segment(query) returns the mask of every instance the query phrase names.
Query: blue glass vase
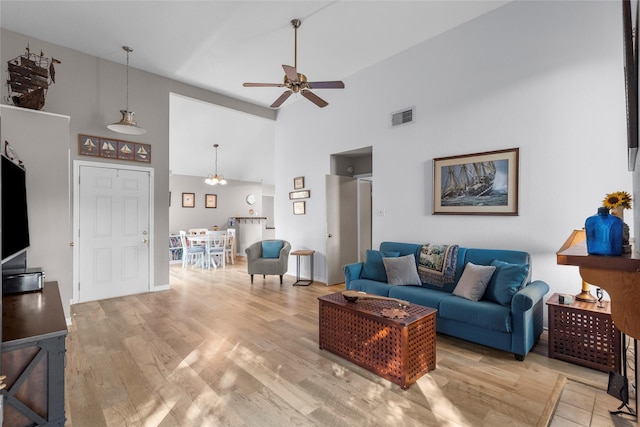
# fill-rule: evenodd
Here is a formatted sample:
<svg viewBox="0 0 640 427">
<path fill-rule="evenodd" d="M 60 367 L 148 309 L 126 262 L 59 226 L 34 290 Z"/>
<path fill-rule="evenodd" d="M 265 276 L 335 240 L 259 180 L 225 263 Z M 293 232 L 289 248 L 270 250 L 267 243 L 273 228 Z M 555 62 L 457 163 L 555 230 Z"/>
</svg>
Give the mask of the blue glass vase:
<svg viewBox="0 0 640 427">
<path fill-rule="evenodd" d="M 623 221 L 616 216 L 609 214 L 608 208 L 604 207 L 600 207 L 597 214 L 586 219 L 585 226 L 587 248 L 587 252 L 592 255 L 603 255 L 612 256 L 621 255 L 622 251 L 623 227 Z"/>
</svg>

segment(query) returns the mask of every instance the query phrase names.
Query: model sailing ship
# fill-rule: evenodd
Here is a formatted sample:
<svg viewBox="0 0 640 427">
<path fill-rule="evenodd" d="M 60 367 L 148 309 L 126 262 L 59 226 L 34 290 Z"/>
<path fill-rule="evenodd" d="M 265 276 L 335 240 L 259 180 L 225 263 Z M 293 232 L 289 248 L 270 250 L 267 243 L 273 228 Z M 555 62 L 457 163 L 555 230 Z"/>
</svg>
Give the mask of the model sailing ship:
<svg viewBox="0 0 640 427">
<path fill-rule="evenodd" d="M 15 106 L 39 110 L 43 108 L 45 103 L 46 94 L 50 85 L 55 83 L 55 71 L 54 64 L 60 64 L 61 62 L 53 57 L 49 58 L 45 57 L 42 50 L 39 55 L 30 52 L 28 45 L 25 53 L 7 62 L 9 78 L 7 82 L 9 90 L 9 98 Z"/>
<path fill-rule="evenodd" d="M 447 173 L 443 180 L 443 189 L 442 198 L 451 198 L 467 196 L 484 196 L 492 191 L 496 170 L 495 164 L 492 160 L 487 162 L 481 162 L 462 164 L 447 167 Z"/>
</svg>

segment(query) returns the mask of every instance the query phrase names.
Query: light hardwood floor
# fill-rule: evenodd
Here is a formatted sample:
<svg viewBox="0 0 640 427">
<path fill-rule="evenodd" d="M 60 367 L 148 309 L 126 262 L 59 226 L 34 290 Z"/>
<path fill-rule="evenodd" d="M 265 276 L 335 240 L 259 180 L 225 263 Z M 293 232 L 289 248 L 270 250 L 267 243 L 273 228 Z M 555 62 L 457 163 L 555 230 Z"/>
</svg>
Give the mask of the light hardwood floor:
<svg viewBox="0 0 640 427">
<path fill-rule="evenodd" d="M 74 305 L 67 343 L 66 390 L 66 425 L 75 427 L 130 426 L 445 426 L 548 425 L 566 378 L 602 389 L 606 388 L 607 374 L 546 358 L 546 342 L 542 342 L 520 363 L 510 354 L 441 335 L 437 336 L 437 369 L 423 377 L 407 391 L 330 353 L 318 349 L 318 296 L 341 290 L 342 286 L 327 287 L 317 283 L 307 287 L 293 287 L 294 278 L 287 275 L 281 287 L 277 276 L 257 277 L 251 286 L 245 264 L 241 259 L 235 264 L 218 270 L 186 269 L 171 265 L 171 290 Z"/>
</svg>

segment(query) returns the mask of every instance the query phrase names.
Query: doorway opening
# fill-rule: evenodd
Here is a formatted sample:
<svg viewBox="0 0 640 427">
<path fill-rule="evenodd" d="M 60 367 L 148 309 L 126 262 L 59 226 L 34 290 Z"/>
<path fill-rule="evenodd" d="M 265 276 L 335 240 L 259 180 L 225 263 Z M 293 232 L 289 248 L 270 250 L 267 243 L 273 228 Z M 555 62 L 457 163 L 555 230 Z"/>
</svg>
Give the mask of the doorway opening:
<svg viewBox="0 0 640 427">
<path fill-rule="evenodd" d="M 372 161 L 372 146 L 359 149 L 330 155 L 330 168 L 331 174 L 326 177 L 327 233 L 326 253 L 327 257 L 327 285 L 344 282 L 342 267 L 346 264 L 365 260 L 366 249 L 371 249 L 372 241 L 372 190 L 373 184 Z"/>
</svg>

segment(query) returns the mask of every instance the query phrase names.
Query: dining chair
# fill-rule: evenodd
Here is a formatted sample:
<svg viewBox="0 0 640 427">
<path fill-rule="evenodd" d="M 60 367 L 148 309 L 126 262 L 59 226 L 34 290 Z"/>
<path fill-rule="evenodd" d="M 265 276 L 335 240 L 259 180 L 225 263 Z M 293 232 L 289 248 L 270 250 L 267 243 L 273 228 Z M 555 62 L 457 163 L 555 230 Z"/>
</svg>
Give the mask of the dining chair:
<svg viewBox="0 0 640 427">
<path fill-rule="evenodd" d="M 187 263 L 191 263 L 192 267 L 198 263 L 200 263 L 202 267 L 204 267 L 204 263 L 205 247 L 201 246 L 195 246 L 191 244 L 188 240 L 186 236 L 186 232 L 184 230 L 180 230 L 179 233 L 183 250 L 182 251 L 182 269 L 186 268 Z"/>
<path fill-rule="evenodd" d="M 219 264 L 223 269 L 225 266 L 226 249 L 227 241 L 227 234 L 223 231 L 213 231 L 209 230 L 207 233 L 207 251 L 208 263 L 209 269 L 213 263 L 213 268 L 217 268 Z"/>
<path fill-rule="evenodd" d="M 228 228 L 226 231 L 227 235 L 227 240 L 225 253 L 226 255 L 226 261 L 232 263 L 230 264 L 235 264 L 234 259 L 235 261 L 235 253 L 233 253 L 235 249 L 236 230 L 232 228 Z"/>
</svg>

